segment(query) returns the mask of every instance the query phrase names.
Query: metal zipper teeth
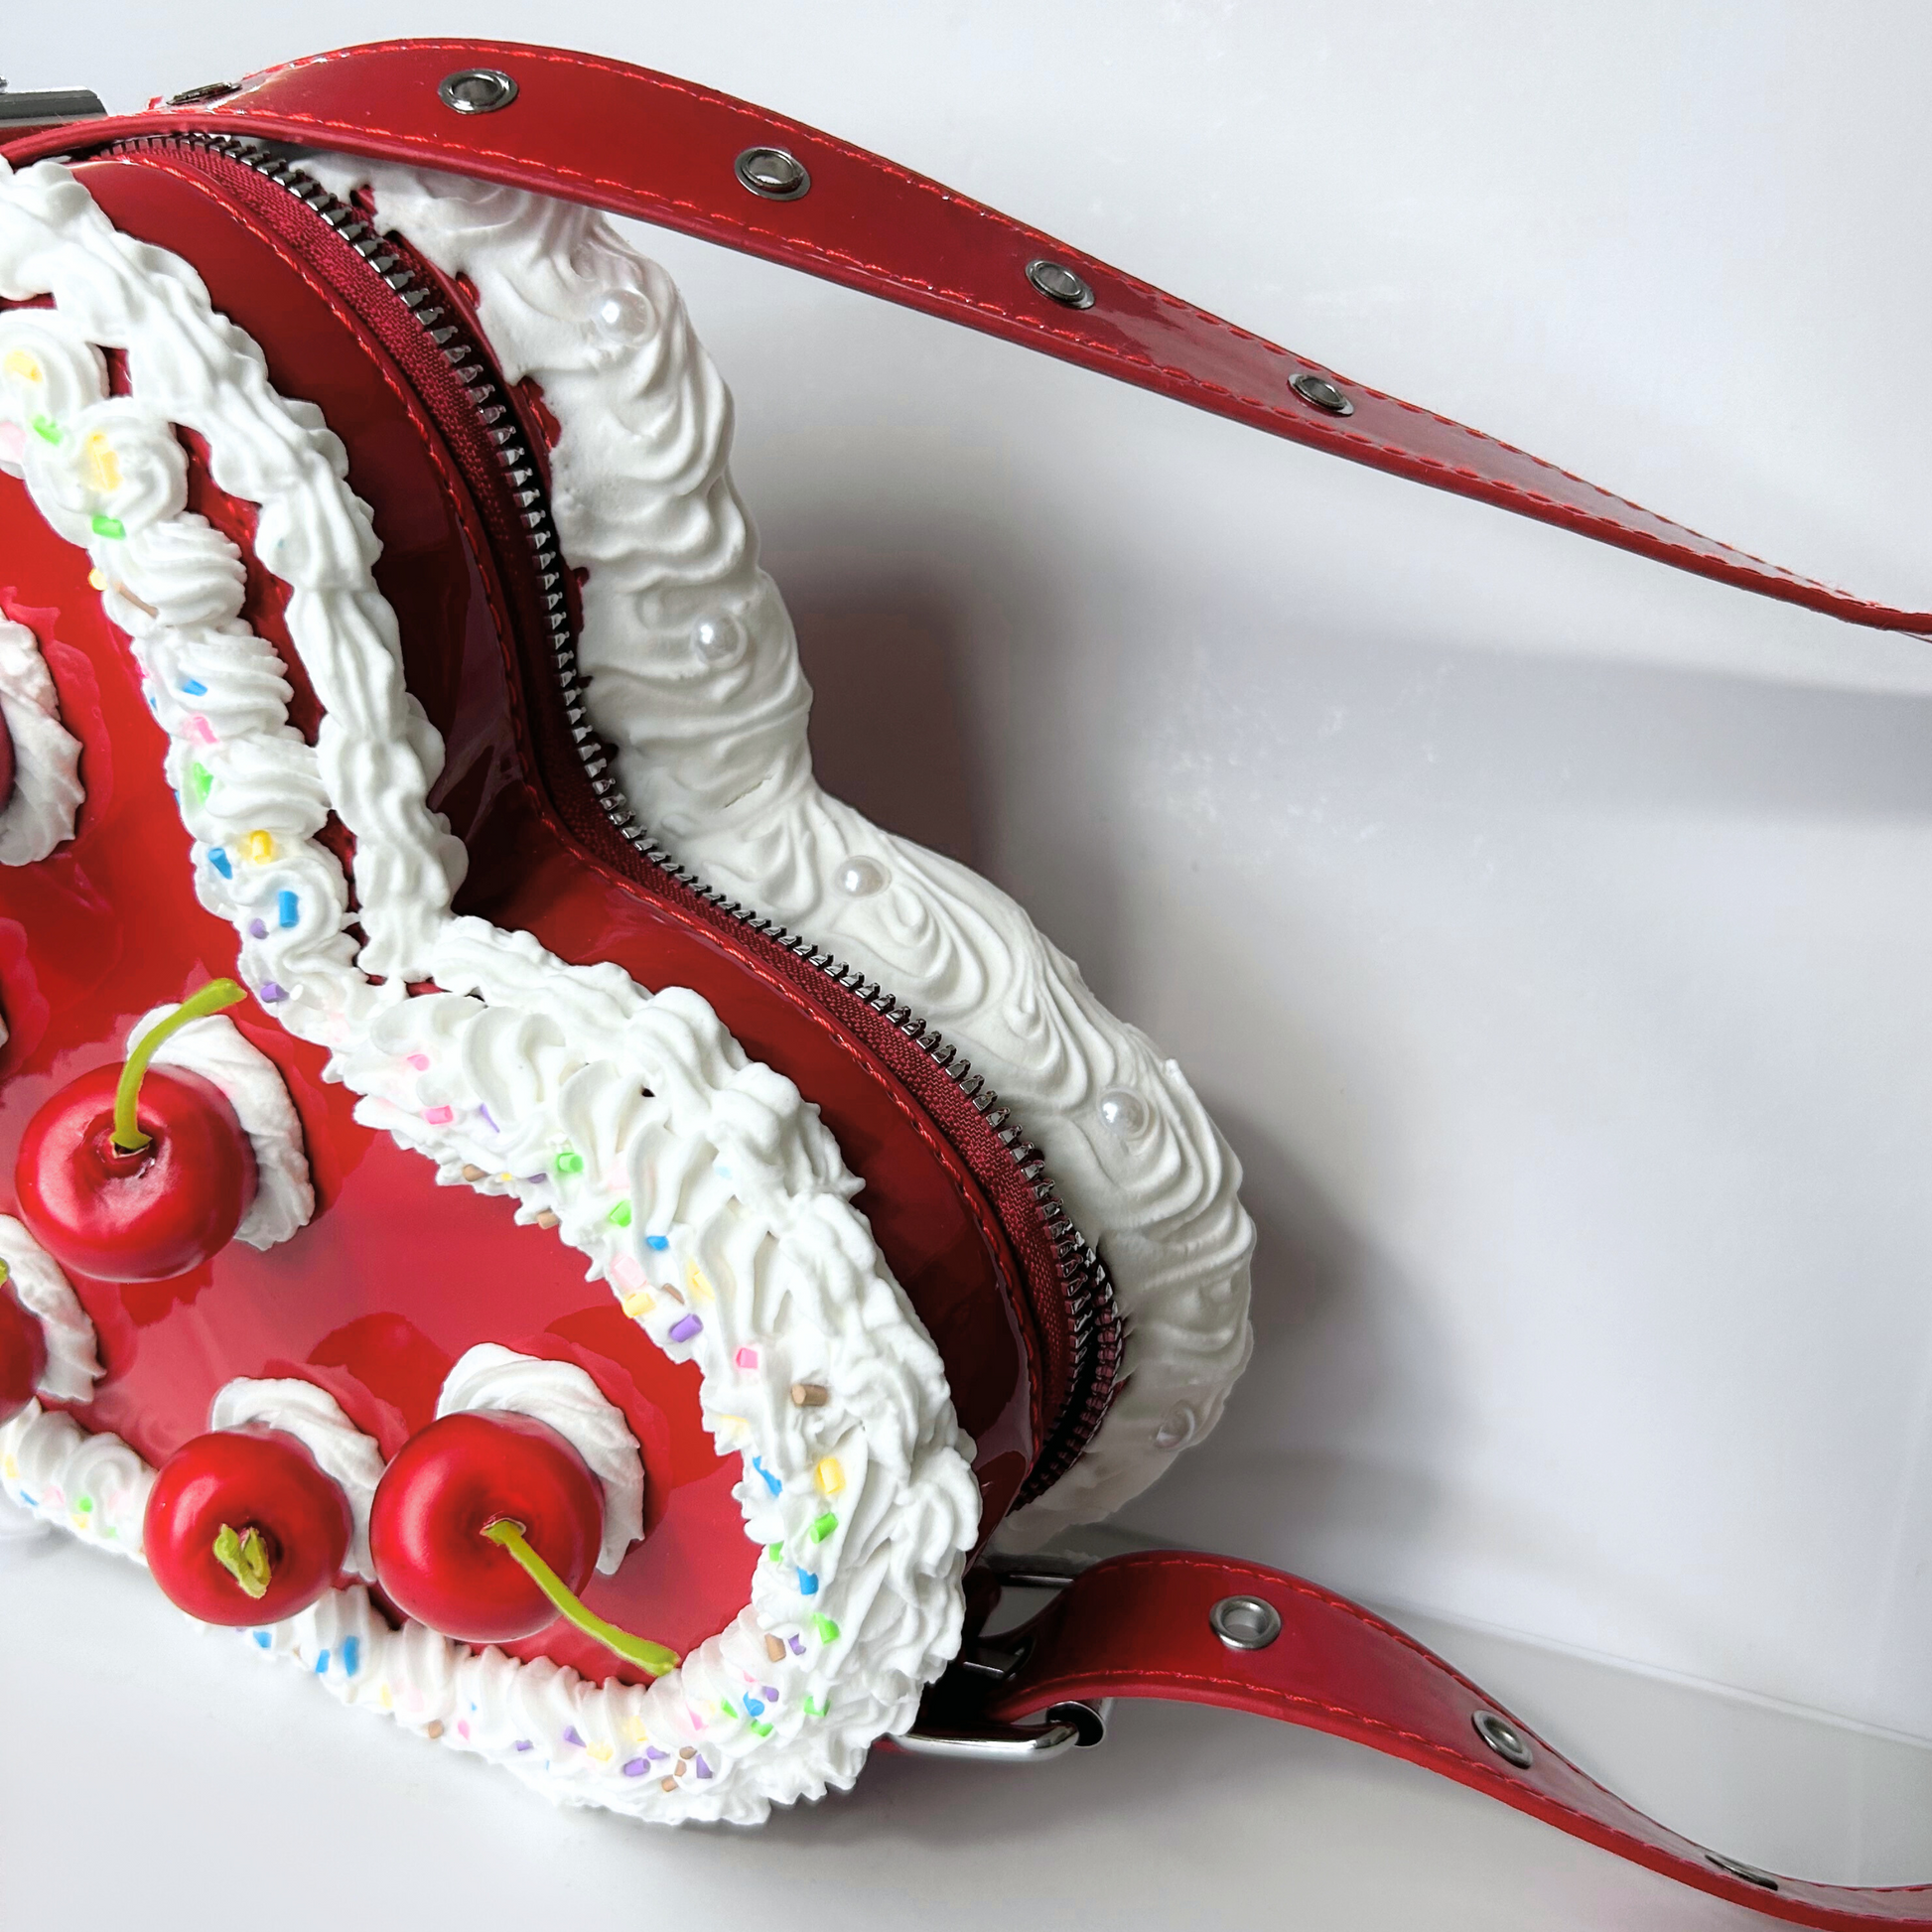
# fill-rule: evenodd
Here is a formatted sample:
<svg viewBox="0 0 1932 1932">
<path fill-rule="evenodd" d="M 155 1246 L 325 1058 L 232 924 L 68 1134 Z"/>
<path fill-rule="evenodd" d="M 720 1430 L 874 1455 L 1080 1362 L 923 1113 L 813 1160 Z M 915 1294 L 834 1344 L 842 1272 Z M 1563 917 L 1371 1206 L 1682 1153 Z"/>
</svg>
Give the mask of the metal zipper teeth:
<svg viewBox="0 0 1932 1932">
<path fill-rule="evenodd" d="M 565 718 L 588 780 L 610 823 L 639 856 L 740 924 L 786 949 L 885 1017 L 952 1080 L 1008 1152 L 1033 1194 L 1053 1245 L 1060 1285 L 1067 1301 L 1075 1366 L 1072 1389 L 1015 1505 L 1035 1500 L 1071 1468 L 1103 1420 L 1119 1387 L 1125 1328 L 1107 1266 L 1070 1220 L 1038 1150 L 1024 1138 L 993 1090 L 933 1028 L 857 969 L 713 887 L 663 849 L 639 822 L 611 769 L 610 756 L 588 721 L 563 584 L 561 547 L 541 481 L 516 416 L 489 375 L 487 357 L 400 259 L 388 253 L 372 223 L 266 145 L 228 135 L 194 132 L 123 142 L 122 150 L 185 140 L 222 155 L 282 188 L 338 232 L 395 292 L 455 371 L 496 452 L 533 555 Z"/>
</svg>

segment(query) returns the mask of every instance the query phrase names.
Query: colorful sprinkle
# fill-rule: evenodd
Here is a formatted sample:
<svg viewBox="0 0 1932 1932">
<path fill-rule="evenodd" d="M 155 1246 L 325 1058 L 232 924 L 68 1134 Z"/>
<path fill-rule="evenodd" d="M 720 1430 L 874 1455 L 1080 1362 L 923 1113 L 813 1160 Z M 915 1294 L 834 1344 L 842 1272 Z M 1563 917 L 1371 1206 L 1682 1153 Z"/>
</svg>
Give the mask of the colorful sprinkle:
<svg viewBox="0 0 1932 1932">
<path fill-rule="evenodd" d="M 661 1235 L 650 1234 L 645 1236 L 645 1245 L 651 1250 L 661 1252 L 666 1250 L 669 1245 L 668 1239 Z"/>
<path fill-rule="evenodd" d="M 660 1789 L 667 1793 L 675 1792 L 678 1788 L 675 1776 L 666 1776 L 660 1780 Z"/>
<path fill-rule="evenodd" d="M 242 842 L 244 855 L 252 864 L 261 865 L 269 863 L 276 855 L 276 847 L 272 835 L 265 830 L 257 829 L 246 834 Z"/>
<path fill-rule="evenodd" d="M 546 1230 L 553 1229 L 560 1225 L 560 1217 L 552 1210 L 545 1208 L 537 1213 L 533 1218 L 533 1224 Z"/>
<path fill-rule="evenodd" d="M 807 1596 L 816 1594 L 819 1587 L 819 1579 L 816 1574 L 800 1569 L 797 1573 L 799 1592 Z"/>
<path fill-rule="evenodd" d="M 319 1654 L 314 1669 L 316 1675 L 326 1675 L 330 1663 L 331 1653 L 328 1648 L 323 1648 Z"/>
<path fill-rule="evenodd" d="M 740 1715 L 736 1707 L 728 1700 L 721 1700 L 718 1708 L 724 1715 L 736 1719 Z"/>
<path fill-rule="evenodd" d="M 419 1070 L 427 1070 L 430 1064 L 429 1055 L 422 1053 L 413 1053 L 406 1056 L 406 1063 Z"/>
<path fill-rule="evenodd" d="M 108 581 L 102 573 L 96 568 L 89 571 L 87 580 L 91 588 L 98 592 L 104 592 L 108 587 Z"/>
<path fill-rule="evenodd" d="M 248 928 L 250 936 L 258 940 L 265 938 L 267 929 L 265 923 L 259 918 L 250 919 Z"/>
<path fill-rule="evenodd" d="M 809 1533 L 813 1542 L 822 1543 L 837 1529 L 838 1520 L 835 1514 L 828 1512 L 821 1515 L 811 1524 Z"/>
<path fill-rule="evenodd" d="M 225 879 L 233 879 L 232 866 L 224 849 L 219 847 L 208 849 L 207 856 L 209 863 L 218 874 Z"/>
<path fill-rule="evenodd" d="M 697 1778 L 701 1780 L 707 1780 L 713 1777 L 713 1773 L 704 1756 L 700 1755 L 695 1760 L 695 1769 Z"/>
<path fill-rule="evenodd" d="M 669 1339 L 679 1342 L 688 1341 L 702 1332 L 703 1323 L 696 1314 L 687 1314 L 676 1321 L 668 1331 Z"/>
<path fill-rule="evenodd" d="M 26 350 L 16 347 L 8 352 L 0 366 L 8 373 L 30 382 L 39 383 L 44 380 L 43 372 L 36 359 Z"/>
<path fill-rule="evenodd" d="M 694 1261 L 688 1264 L 686 1278 L 688 1287 L 695 1301 L 715 1301 L 715 1295 L 711 1285 L 699 1266 Z"/>
<path fill-rule="evenodd" d="M 645 1755 L 648 1760 L 654 1762 L 661 1762 L 666 1760 L 668 1754 L 652 1745 L 646 1745 Z"/>
<path fill-rule="evenodd" d="M 804 1651 L 803 1640 L 794 1634 L 787 1639 L 789 1646 L 794 1655 L 802 1655 Z"/>
<path fill-rule="evenodd" d="M 96 432 L 87 437 L 85 447 L 90 478 L 95 488 L 105 494 L 120 488 L 122 479 L 119 464 L 114 452 L 103 436 Z"/>
<path fill-rule="evenodd" d="M 624 1295 L 621 1303 L 621 1310 L 628 1317 L 634 1320 L 640 1318 L 655 1307 L 655 1298 L 646 1290 L 640 1289 Z"/>
<path fill-rule="evenodd" d="M 299 919 L 299 903 L 297 895 L 291 890 L 283 889 L 277 895 L 277 916 L 279 925 L 285 929 L 296 927 Z"/>
<path fill-rule="evenodd" d="M 423 1118 L 426 1123 L 432 1125 L 448 1125 L 454 1120 L 454 1109 L 448 1105 L 440 1105 L 423 1111 Z"/>
<path fill-rule="evenodd" d="M 191 678 L 184 681 L 180 688 L 184 695 L 196 696 L 207 695 L 207 688 L 201 680 Z M 104 582 L 95 588 L 104 588 Z M 89 574 L 97 577 L 98 572 Z"/>
<path fill-rule="evenodd" d="M 748 1346 L 741 1346 L 735 1353 L 734 1361 L 737 1367 L 748 1370 L 756 1370 L 759 1366 L 759 1358 L 758 1349 Z"/>
<path fill-rule="evenodd" d="M 769 1722 L 754 1722 L 752 1725 L 753 1730 L 759 1736 L 768 1736 L 772 1734 L 774 1727 L 773 1724 Z"/>
<path fill-rule="evenodd" d="M 626 1761 L 621 1767 L 621 1775 L 628 1777 L 637 1777 L 645 1774 L 650 1767 L 646 1758 L 638 1757 Z"/>
<path fill-rule="evenodd" d="M 498 1133 L 500 1130 L 485 1106 L 480 1104 L 478 1110 L 481 1117 L 491 1133 Z"/>
<path fill-rule="evenodd" d="M 771 1662 L 782 1662 L 786 1654 L 782 1640 L 775 1635 L 767 1634 L 764 1640 L 765 1652 Z"/>
<path fill-rule="evenodd" d="M 211 746 L 216 745 L 218 741 L 206 717 L 198 714 L 190 718 L 190 728 L 203 743 Z"/>
<path fill-rule="evenodd" d="M 205 803 L 209 794 L 212 783 L 212 775 L 207 767 L 199 761 L 191 762 L 189 774 L 191 787 L 198 801 Z"/>
<path fill-rule="evenodd" d="M 822 1385 L 795 1381 L 790 1388 L 790 1400 L 794 1406 L 810 1408 L 824 1406 L 829 1398 L 829 1391 Z"/>
<path fill-rule="evenodd" d="M 125 537 L 125 526 L 121 520 L 103 513 L 96 513 L 91 520 L 91 528 L 96 535 L 105 539 L 118 540 Z"/>
<path fill-rule="evenodd" d="M 762 1687 L 762 1696 L 767 1704 L 777 1702 L 779 1695 L 777 1688 L 767 1685 Z"/>
<path fill-rule="evenodd" d="M 276 982 L 269 980 L 262 983 L 257 997 L 265 1004 L 280 1003 L 288 998 L 286 991 Z"/>
<path fill-rule="evenodd" d="M 63 439 L 63 433 L 60 427 L 52 418 L 42 414 L 31 418 L 30 426 L 36 434 L 49 443 L 58 445 Z"/>
<path fill-rule="evenodd" d="M 424 1735 L 433 1740 L 441 1737 L 445 1727 L 440 1720 L 433 1720 L 425 1726 Z"/>
<path fill-rule="evenodd" d="M 645 1272 L 634 1256 L 627 1253 L 619 1253 L 612 1265 L 612 1274 L 620 1289 L 628 1292 L 642 1288 L 648 1282 Z"/>
<path fill-rule="evenodd" d="M 582 1747 L 584 1743 L 584 1739 L 573 1725 L 564 1731 L 562 1741 L 575 1746 Z"/>
<path fill-rule="evenodd" d="M 582 1156 L 567 1148 L 558 1154 L 555 1160 L 556 1171 L 561 1174 L 575 1174 L 582 1172 L 585 1164 Z"/>
<path fill-rule="evenodd" d="M 837 1458 L 828 1456 L 818 1462 L 815 1472 L 816 1485 L 827 1495 L 836 1494 L 844 1488 L 845 1482 L 842 1466 Z"/>
<path fill-rule="evenodd" d="M 466 1740 L 470 1739 L 471 1731 L 470 1724 L 466 1721 L 460 1721 L 457 1727 L 460 1736 Z"/>
<path fill-rule="evenodd" d="M 782 1491 L 782 1480 L 765 1467 L 759 1457 L 754 1456 L 752 1460 L 754 1469 L 761 1476 L 771 1494 L 775 1496 Z"/>
<path fill-rule="evenodd" d="M 520 1752 L 526 1752 L 533 1749 L 533 1741 L 526 1739 L 516 1739 L 513 1744 L 513 1750 Z"/>
<path fill-rule="evenodd" d="M 767 1560 L 775 1564 L 781 1562 L 783 1557 L 784 1546 L 781 1540 L 768 1545 L 766 1549 Z"/>
<path fill-rule="evenodd" d="M 839 1627 L 835 1621 L 822 1613 L 815 1613 L 812 1619 L 814 1630 L 821 1642 L 829 1644 L 838 1640 L 840 1633 Z"/>
<path fill-rule="evenodd" d="M 254 1640 L 258 1647 L 264 1650 L 272 1648 L 273 1639 L 272 1634 L 267 1630 L 258 1630 L 252 1633 Z"/>
<path fill-rule="evenodd" d="M 610 1223 L 619 1227 L 628 1227 L 631 1223 L 633 1214 L 631 1202 L 627 1198 L 620 1200 L 609 1212 L 607 1218 Z"/>
<path fill-rule="evenodd" d="M 342 1655 L 343 1666 L 345 1675 L 353 1676 L 358 1672 L 360 1642 L 359 1638 L 351 1635 L 344 1640 Z"/>
<path fill-rule="evenodd" d="M 748 1694 L 743 1701 L 745 1710 L 751 1717 L 756 1718 L 761 1717 L 765 1707 L 762 1701 Z"/>
<path fill-rule="evenodd" d="M 614 1747 L 607 1743 L 600 1742 L 586 1746 L 589 1755 L 594 1762 L 605 1763 L 611 1761 L 615 1754 Z"/>
<path fill-rule="evenodd" d="M 808 1715 L 815 1718 L 823 1718 L 827 1713 L 828 1706 L 826 1702 L 814 1696 L 807 1696 L 803 1703 L 803 1708 Z"/>
</svg>

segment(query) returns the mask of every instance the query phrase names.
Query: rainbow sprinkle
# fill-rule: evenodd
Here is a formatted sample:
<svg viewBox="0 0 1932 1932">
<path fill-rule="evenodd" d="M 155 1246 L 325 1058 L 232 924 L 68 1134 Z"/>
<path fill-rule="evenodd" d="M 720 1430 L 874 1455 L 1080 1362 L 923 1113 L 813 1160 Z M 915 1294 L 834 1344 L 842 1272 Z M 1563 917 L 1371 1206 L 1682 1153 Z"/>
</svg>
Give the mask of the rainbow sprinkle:
<svg viewBox="0 0 1932 1932">
<path fill-rule="evenodd" d="M 687 1313 L 671 1326 L 668 1332 L 669 1340 L 680 1342 L 688 1341 L 702 1332 L 703 1324 L 698 1315 Z"/>
<path fill-rule="evenodd" d="M 771 1494 L 775 1496 L 782 1491 L 782 1480 L 765 1467 L 759 1457 L 754 1456 L 752 1460 L 753 1467 L 762 1478 Z"/>
<path fill-rule="evenodd" d="M 435 1107 L 425 1110 L 422 1117 L 428 1125 L 449 1125 L 454 1119 L 454 1109 L 448 1105 L 440 1105 Z"/>
<path fill-rule="evenodd" d="M 816 1594 L 819 1587 L 819 1579 L 816 1574 L 800 1569 L 797 1573 L 800 1594 L 808 1596 Z"/>
<path fill-rule="evenodd" d="M 298 925 L 299 913 L 298 896 L 292 891 L 284 889 L 277 895 L 277 916 L 279 925 L 285 929 Z"/>
<path fill-rule="evenodd" d="M 259 865 L 269 863 L 276 855 L 275 843 L 271 834 L 265 830 L 258 829 L 245 835 L 242 844 L 244 855 L 251 863 Z"/>
<path fill-rule="evenodd" d="M 839 1522 L 835 1514 L 827 1512 L 814 1520 L 810 1527 L 809 1533 L 814 1543 L 822 1543 L 833 1534 Z"/>
<path fill-rule="evenodd" d="M 559 1174 L 575 1174 L 583 1172 L 585 1164 L 582 1156 L 567 1147 L 556 1156 L 554 1165 Z"/>
<path fill-rule="evenodd" d="M 232 867 L 225 850 L 219 847 L 208 848 L 207 856 L 209 863 L 218 874 L 225 879 L 233 879 Z"/>
<path fill-rule="evenodd" d="M 119 540 L 126 536 L 125 526 L 120 519 L 98 512 L 91 518 L 91 528 L 96 535 L 106 539 Z"/>
<path fill-rule="evenodd" d="M 211 789 L 212 781 L 212 773 L 199 761 L 193 761 L 190 766 L 189 775 L 191 788 L 199 802 L 206 802 Z"/>
<path fill-rule="evenodd" d="M 668 1249 L 669 1243 L 667 1237 L 648 1233 L 645 1237 L 645 1245 L 651 1250 L 661 1252 Z"/>
<path fill-rule="evenodd" d="M 620 1200 L 609 1212 L 606 1218 L 613 1224 L 620 1227 L 628 1227 L 632 1220 L 632 1205 L 628 1198 Z"/>
<path fill-rule="evenodd" d="M 35 433 L 50 444 L 59 444 L 63 439 L 63 432 L 60 427 L 52 418 L 42 414 L 31 418 L 30 426 Z"/>
<path fill-rule="evenodd" d="M 837 1458 L 828 1456 L 818 1462 L 815 1472 L 816 1485 L 827 1495 L 836 1494 L 844 1488 L 845 1482 L 842 1466 Z"/>
<path fill-rule="evenodd" d="M 812 1620 L 815 1633 L 823 1643 L 829 1644 L 837 1641 L 840 1635 L 839 1627 L 835 1621 L 822 1613 L 815 1613 Z"/>
<path fill-rule="evenodd" d="M 737 1367 L 748 1370 L 755 1370 L 759 1367 L 759 1352 L 755 1347 L 741 1346 L 735 1353 L 734 1361 Z"/>
</svg>

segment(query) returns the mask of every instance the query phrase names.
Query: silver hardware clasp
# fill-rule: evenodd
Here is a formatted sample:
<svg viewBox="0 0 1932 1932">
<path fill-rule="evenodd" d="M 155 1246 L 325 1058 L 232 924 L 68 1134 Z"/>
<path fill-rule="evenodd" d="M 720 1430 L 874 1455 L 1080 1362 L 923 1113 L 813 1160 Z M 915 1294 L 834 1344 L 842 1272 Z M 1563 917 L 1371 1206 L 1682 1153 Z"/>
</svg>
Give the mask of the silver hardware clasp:
<svg viewBox="0 0 1932 1932">
<path fill-rule="evenodd" d="M 989 1698 L 1025 1663 L 1032 1643 L 1024 1627 L 1007 1636 L 984 1637 L 973 1631 L 963 1640 L 961 1654 L 927 1692 L 913 1726 L 895 1741 L 910 1754 L 1012 1764 L 1043 1762 L 1076 1748 L 1089 1748 L 1104 1741 L 1112 1699 L 1052 1705 L 1037 1725 L 1016 1725 L 994 1722 L 983 1715 Z M 1088 1564 L 1085 1560 L 991 1558 L 982 1566 L 1002 1589 L 1063 1590 Z"/>
</svg>

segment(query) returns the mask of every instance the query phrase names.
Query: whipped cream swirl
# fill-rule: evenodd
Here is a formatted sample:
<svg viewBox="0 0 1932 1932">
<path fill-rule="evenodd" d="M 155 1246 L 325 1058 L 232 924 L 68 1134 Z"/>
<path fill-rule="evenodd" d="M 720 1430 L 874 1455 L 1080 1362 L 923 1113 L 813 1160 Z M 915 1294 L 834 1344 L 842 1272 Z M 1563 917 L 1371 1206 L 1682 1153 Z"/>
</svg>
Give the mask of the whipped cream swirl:
<svg viewBox="0 0 1932 1932">
<path fill-rule="evenodd" d="M 83 791 L 78 774 L 81 746 L 63 726 L 56 687 L 32 631 L 0 617 L 0 721 L 12 742 L 15 767 L 12 788 L 0 801 L 0 865 L 26 865 L 45 859 L 72 835 Z M 0 444 L 0 470 L 10 467 Z M 0 1041 L 7 1037 L 0 1024 Z"/>
</svg>

